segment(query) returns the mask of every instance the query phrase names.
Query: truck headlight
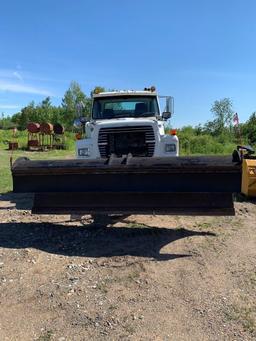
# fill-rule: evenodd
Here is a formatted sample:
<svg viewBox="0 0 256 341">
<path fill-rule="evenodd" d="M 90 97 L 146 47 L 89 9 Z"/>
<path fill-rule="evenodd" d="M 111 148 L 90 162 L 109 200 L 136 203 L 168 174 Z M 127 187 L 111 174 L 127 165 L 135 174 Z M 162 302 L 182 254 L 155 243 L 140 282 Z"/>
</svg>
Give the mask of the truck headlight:
<svg viewBox="0 0 256 341">
<path fill-rule="evenodd" d="M 165 151 L 166 153 L 171 152 L 176 152 L 176 144 L 165 144 Z"/>
<path fill-rule="evenodd" d="M 86 148 L 79 148 L 78 151 L 78 155 L 82 157 L 86 157 L 90 156 L 90 151 L 89 147 L 84 147 Z"/>
</svg>

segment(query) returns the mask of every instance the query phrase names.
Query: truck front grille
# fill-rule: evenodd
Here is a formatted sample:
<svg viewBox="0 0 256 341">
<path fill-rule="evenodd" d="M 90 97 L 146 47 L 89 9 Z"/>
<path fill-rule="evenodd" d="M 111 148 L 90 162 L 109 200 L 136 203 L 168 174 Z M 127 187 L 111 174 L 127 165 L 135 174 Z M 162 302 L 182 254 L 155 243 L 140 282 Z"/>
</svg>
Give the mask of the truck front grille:
<svg viewBox="0 0 256 341">
<path fill-rule="evenodd" d="M 155 140 L 154 131 L 152 126 L 126 126 L 128 127 L 102 128 L 99 130 L 98 143 L 99 152 L 101 157 L 104 158 L 109 157 L 113 152 L 118 156 L 122 156 L 122 154 L 126 154 L 130 153 L 134 156 L 145 156 L 152 157 L 154 153 L 155 147 Z"/>
</svg>

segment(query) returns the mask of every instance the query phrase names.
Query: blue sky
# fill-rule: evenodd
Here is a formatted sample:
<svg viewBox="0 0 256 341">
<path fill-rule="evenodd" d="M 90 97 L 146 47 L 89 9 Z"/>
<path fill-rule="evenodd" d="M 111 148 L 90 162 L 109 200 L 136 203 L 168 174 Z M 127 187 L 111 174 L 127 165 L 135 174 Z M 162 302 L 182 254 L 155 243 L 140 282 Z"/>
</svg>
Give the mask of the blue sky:
<svg viewBox="0 0 256 341">
<path fill-rule="evenodd" d="M 161 94 L 175 96 L 175 114 L 172 121 L 174 126 L 202 123 L 212 118 L 210 108 L 214 100 L 229 96 L 233 101 L 234 108 L 239 114 L 241 121 L 245 121 L 256 108 L 256 0 L 161 0 L 157 1 L 141 0 L 122 1 L 118 0 L 99 1 L 85 0 L 9 0 L 0 2 L 0 113 L 12 114 L 31 101 L 40 102 L 45 96 L 50 95 L 54 104 L 59 104 L 72 79 L 78 81 L 87 95 L 95 85 L 119 89 L 141 89 L 145 86 L 155 85 Z"/>
</svg>

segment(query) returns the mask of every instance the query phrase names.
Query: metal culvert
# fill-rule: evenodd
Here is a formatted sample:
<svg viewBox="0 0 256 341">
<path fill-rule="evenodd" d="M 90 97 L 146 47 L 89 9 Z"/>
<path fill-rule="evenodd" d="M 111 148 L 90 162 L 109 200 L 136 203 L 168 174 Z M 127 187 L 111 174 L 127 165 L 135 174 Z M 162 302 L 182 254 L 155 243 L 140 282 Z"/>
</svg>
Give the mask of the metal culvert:
<svg viewBox="0 0 256 341">
<path fill-rule="evenodd" d="M 53 129 L 55 134 L 59 134 L 61 135 L 63 134 L 65 129 L 64 130 L 64 126 L 58 123 L 56 123 L 55 125 L 54 123 Z"/>
<path fill-rule="evenodd" d="M 41 124 L 40 127 L 40 132 L 46 134 L 51 134 L 53 131 L 53 125 L 51 123 L 45 122 Z"/>
<path fill-rule="evenodd" d="M 40 130 L 40 125 L 39 123 L 31 122 L 27 124 L 27 128 L 28 132 L 33 133 L 38 133 Z"/>
</svg>

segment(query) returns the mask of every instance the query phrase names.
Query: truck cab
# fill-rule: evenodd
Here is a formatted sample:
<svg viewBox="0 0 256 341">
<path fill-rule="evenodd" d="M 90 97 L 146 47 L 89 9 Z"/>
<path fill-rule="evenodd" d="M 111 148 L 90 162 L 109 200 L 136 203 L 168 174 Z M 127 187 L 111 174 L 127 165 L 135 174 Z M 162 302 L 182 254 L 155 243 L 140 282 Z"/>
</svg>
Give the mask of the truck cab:
<svg viewBox="0 0 256 341">
<path fill-rule="evenodd" d="M 170 118 L 173 112 L 173 98 L 169 96 L 158 96 L 154 87 L 139 91 L 120 91 L 102 92 L 93 94 L 91 117 L 90 121 L 84 122 L 80 119 L 84 127 L 85 137 L 76 141 L 76 156 L 80 159 L 94 159 L 114 157 L 121 157 L 129 155 L 135 157 L 170 157 L 179 155 L 179 142 L 175 131 L 170 131 L 170 135 L 165 133 L 166 120 Z M 164 97 L 166 101 L 165 111 L 161 114 L 159 102 L 159 97 Z"/>
</svg>

